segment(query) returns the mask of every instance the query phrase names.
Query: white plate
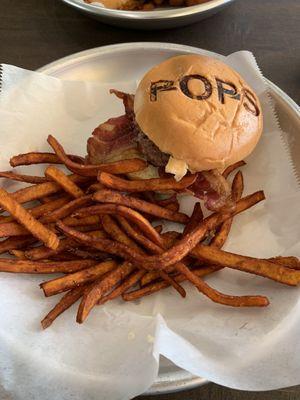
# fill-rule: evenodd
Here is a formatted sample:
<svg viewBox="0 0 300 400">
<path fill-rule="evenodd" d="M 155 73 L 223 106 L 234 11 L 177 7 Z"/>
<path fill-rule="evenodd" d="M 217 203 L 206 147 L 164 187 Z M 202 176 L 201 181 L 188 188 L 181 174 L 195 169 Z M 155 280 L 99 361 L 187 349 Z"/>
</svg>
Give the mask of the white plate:
<svg viewBox="0 0 300 400">
<path fill-rule="evenodd" d="M 235 0 L 211 0 L 201 4 L 189 7 L 163 9 L 159 9 L 152 11 L 126 11 L 110 9 L 91 4 L 87 4 L 82 0 L 61 0 L 65 3 L 85 14 L 102 22 L 112 25 L 121 26 L 127 28 L 148 30 L 157 29 L 164 29 L 187 25 L 208 17 L 220 11 Z"/>
<path fill-rule="evenodd" d="M 220 59 L 224 56 L 192 47 L 165 43 L 128 43 L 119 45 L 108 46 L 89 50 L 72 55 L 54 62 L 40 69 L 40 71 L 62 79 L 75 80 L 99 80 L 112 83 L 119 81 L 121 76 L 123 80 L 132 80 L 140 78 L 150 67 L 173 55 L 192 53 L 199 53 L 209 55 Z M 288 143 L 292 143 L 291 152 L 296 168 L 296 173 L 300 178 L 300 137 L 299 133 L 300 123 L 300 110 L 296 103 L 275 85 L 267 80 L 271 96 L 274 101 L 282 129 L 286 132 Z M 153 386 L 149 389 L 148 394 L 157 394 L 188 389 L 208 382 L 206 380 L 192 375 L 180 369 L 164 359 L 160 365 L 159 377 Z"/>
</svg>

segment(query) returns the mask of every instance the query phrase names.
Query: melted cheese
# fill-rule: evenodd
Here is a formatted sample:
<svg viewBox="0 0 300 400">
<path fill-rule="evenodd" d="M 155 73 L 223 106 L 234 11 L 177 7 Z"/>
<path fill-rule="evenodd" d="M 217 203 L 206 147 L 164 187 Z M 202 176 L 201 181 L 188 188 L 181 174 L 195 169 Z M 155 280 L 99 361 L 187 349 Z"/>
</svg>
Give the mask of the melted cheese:
<svg viewBox="0 0 300 400">
<path fill-rule="evenodd" d="M 182 179 L 186 174 L 188 170 L 188 166 L 185 161 L 176 159 L 171 156 L 170 156 L 169 160 L 165 168 L 165 171 L 168 173 L 174 174 L 175 176 L 175 180 L 178 181 Z"/>
</svg>

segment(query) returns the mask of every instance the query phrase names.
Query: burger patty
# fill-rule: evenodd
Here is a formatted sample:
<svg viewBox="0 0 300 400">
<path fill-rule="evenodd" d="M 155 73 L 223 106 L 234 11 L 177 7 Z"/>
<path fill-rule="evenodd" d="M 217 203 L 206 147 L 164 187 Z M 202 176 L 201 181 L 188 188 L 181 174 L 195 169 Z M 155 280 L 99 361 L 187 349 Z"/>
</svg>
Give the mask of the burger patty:
<svg viewBox="0 0 300 400">
<path fill-rule="evenodd" d="M 137 145 L 139 150 L 145 157 L 150 163 L 157 167 L 163 167 L 167 164 L 169 159 L 169 155 L 160 151 L 160 149 L 142 132 L 140 130 L 136 138 Z"/>
</svg>

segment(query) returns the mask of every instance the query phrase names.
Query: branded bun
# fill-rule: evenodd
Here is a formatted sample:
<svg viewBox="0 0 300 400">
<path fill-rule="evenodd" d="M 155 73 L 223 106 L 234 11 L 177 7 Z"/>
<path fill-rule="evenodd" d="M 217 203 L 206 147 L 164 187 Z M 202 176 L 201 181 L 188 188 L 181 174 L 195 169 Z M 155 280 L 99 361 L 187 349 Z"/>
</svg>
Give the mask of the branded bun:
<svg viewBox="0 0 300 400">
<path fill-rule="evenodd" d="M 152 68 L 142 79 L 137 89 L 135 96 L 134 109 L 137 122 L 140 128 L 161 151 L 172 156 L 168 172 L 176 173 L 176 162 L 180 162 L 181 171 L 184 164 L 191 172 L 214 169 L 223 169 L 227 166 L 248 156 L 254 149 L 261 135 L 263 123 L 261 108 L 259 100 L 253 91 L 238 73 L 224 63 L 210 57 L 197 55 L 184 55 L 171 58 Z"/>
</svg>

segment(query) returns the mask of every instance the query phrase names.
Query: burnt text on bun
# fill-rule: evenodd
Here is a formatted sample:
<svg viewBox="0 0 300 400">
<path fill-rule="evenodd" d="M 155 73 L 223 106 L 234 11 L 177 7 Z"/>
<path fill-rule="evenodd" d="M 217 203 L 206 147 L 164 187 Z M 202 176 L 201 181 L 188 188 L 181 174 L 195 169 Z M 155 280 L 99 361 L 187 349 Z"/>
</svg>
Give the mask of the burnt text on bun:
<svg viewBox="0 0 300 400">
<path fill-rule="evenodd" d="M 260 103 L 255 93 L 237 72 L 222 62 L 207 56 L 193 55 L 184 55 L 171 58 L 154 67 L 144 76 L 139 85 L 135 95 L 134 108 L 136 120 L 142 132 L 163 152 L 171 156 L 166 169 L 170 172 L 181 175 L 189 169 L 191 172 L 215 169 L 223 169 L 227 166 L 248 156 L 254 149 L 261 135 L 263 122 Z M 181 170 L 176 172 L 176 165 Z"/>
</svg>

